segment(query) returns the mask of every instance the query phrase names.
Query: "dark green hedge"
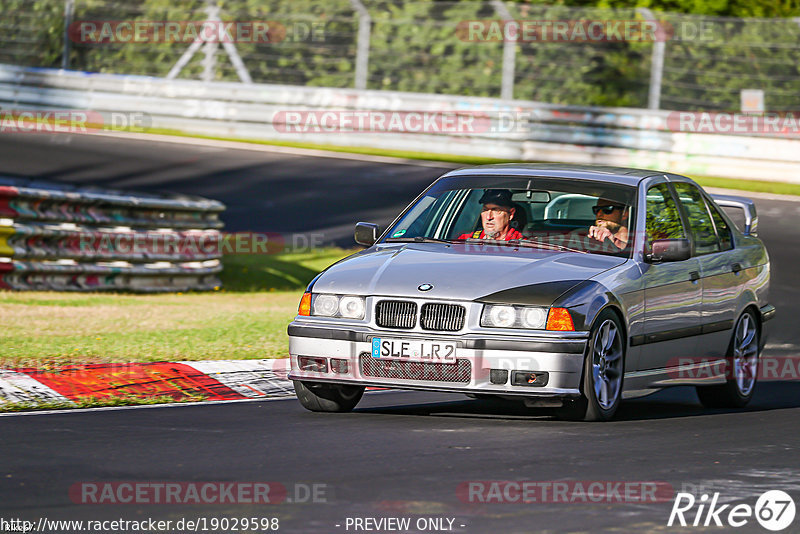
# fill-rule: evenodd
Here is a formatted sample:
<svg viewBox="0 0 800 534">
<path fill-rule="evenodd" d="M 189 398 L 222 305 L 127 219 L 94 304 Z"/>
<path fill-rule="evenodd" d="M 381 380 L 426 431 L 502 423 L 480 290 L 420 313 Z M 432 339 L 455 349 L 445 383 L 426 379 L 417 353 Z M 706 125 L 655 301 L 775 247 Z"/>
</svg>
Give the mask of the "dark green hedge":
<svg viewBox="0 0 800 534">
<path fill-rule="evenodd" d="M 647 6 L 661 19 L 680 29 L 684 26 L 712 28 L 707 39 L 674 39 L 667 42 L 661 107 L 669 109 L 737 109 L 742 88 L 764 88 L 769 109 L 794 109 L 800 89 L 800 25 L 788 18 L 783 20 L 723 19 L 718 17 L 788 17 L 800 15 L 800 0 L 778 2 L 739 0 L 647 0 L 615 2 L 587 1 L 574 0 L 550 5 L 506 2 L 514 18 L 540 20 L 635 19 L 635 6 Z M 459 37 L 459 22 L 499 18 L 488 2 L 365 0 L 372 18 L 368 87 L 372 89 L 499 97 L 502 77 L 502 42 L 470 42 Z M 286 29 L 285 39 L 275 43 L 238 43 L 236 47 L 256 82 L 335 87 L 353 87 L 358 21 L 348 0 L 219 0 L 225 20 L 276 20 Z M 645 107 L 647 102 L 652 42 L 563 43 L 533 42 L 516 45 L 514 97 L 563 104 Z M 3 18 L 0 28 L 0 62 L 30 66 L 61 67 L 64 0 L 0 0 Z M 185 43 L 73 44 L 68 65 L 75 70 L 164 76 L 189 45 Z M 76 0 L 75 20 L 204 20 L 204 0 Z M 222 48 L 218 49 L 216 80 L 237 80 L 236 74 Z M 180 74 L 183 78 L 198 78 L 203 69 L 201 51 Z M 324 32 L 320 39 L 307 38 L 303 33 L 313 27 Z"/>
</svg>

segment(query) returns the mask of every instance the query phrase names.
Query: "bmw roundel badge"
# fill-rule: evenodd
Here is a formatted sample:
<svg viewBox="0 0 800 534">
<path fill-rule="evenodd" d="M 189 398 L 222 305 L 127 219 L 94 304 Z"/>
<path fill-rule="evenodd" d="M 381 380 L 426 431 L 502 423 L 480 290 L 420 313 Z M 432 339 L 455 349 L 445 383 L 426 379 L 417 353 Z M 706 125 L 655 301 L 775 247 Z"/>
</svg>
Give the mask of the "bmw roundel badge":
<svg viewBox="0 0 800 534">
<path fill-rule="evenodd" d="M 434 286 L 431 284 L 425 283 L 427 284 L 421 284 L 418 288 L 419 291 L 428 291 L 432 289 L 433 289 Z"/>
</svg>

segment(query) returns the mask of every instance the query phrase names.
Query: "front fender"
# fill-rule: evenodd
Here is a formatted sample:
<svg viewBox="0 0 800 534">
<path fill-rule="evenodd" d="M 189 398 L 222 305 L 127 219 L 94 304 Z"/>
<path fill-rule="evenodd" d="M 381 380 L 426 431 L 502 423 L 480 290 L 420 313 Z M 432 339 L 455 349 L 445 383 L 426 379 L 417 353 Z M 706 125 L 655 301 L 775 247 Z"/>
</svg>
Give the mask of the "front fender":
<svg viewBox="0 0 800 534">
<path fill-rule="evenodd" d="M 576 330 L 589 331 L 595 319 L 600 312 L 609 307 L 616 308 L 620 313 L 624 328 L 628 331 L 627 315 L 621 302 L 610 290 L 600 283 L 592 280 L 587 280 L 579 284 L 563 294 L 553 303 L 553 307 L 560 307 L 569 309 Z"/>
</svg>

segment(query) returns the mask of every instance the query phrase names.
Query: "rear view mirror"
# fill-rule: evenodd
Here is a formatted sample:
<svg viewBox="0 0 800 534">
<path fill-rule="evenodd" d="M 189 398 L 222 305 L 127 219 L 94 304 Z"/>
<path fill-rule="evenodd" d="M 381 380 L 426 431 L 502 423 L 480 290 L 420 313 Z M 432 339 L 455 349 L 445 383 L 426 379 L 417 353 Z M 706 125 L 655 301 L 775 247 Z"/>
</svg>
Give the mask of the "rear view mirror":
<svg viewBox="0 0 800 534">
<path fill-rule="evenodd" d="M 653 251 L 645 254 L 645 261 L 649 263 L 674 262 L 689 259 L 691 256 L 691 246 L 688 239 L 660 239 L 652 242 L 651 249 Z"/>
<path fill-rule="evenodd" d="M 548 191 L 526 190 L 528 191 L 513 193 L 512 200 L 516 202 L 543 203 L 545 204 L 551 201 L 551 196 Z"/>
<path fill-rule="evenodd" d="M 366 246 L 372 246 L 377 241 L 378 235 L 378 227 L 376 224 L 363 222 L 358 222 L 355 227 L 355 231 L 354 236 L 356 243 Z"/>
</svg>

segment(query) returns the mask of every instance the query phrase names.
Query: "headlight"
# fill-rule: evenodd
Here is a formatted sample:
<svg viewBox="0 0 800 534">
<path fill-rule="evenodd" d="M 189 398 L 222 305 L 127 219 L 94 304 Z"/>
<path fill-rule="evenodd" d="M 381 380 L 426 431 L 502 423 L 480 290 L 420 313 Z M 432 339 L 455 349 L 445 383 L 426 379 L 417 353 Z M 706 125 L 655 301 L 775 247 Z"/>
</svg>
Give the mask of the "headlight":
<svg viewBox="0 0 800 534">
<path fill-rule="evenodd" d="M 544 329 L 546 324 L 548 312 L 548 308 L 502 305 L 485 305 L 483 311 L 481 321 L 481 326 L 489 327 L 504 328 Z"/>
<path fill-rule="evenodd" d="M 547 318 L 547 313 L 544 308 L 534 307 L 525 307 L 527 308 L 522 308 L 521 321 L 523 327 L 531 329 L 541 329 L 545 327 Z"/>
<path fill-rule="evenodd" d="M 489 308 L 488 319 L 488 326 L 501 327 L 512 327 L 516 320 L 516 312 L 514 308 L 510 306 L 492 306 Z"/>
<path fill-rule="evenodd" d="M 346 296 L 341 298 L 339 305 L 339 312 L 342 317 L 357 319 L 364 319 L 365 305 L 363 297 Z"/>
<path fill-rule="evenodd" d="M 337 312 L 339 308 L 339 297 L 332 295 L 315 295 L 312 314 L 322 316 L 334 316 Z"/>
<path fill-rule="evenodd" d="M 363 319 L 365 316 L 365 301 L 363 297 L 351 296 L 344 296 L 328 294 L 316 294 L 312 296 L 311 316 L 336 317 L 340 317 L 354 319 Z"/>
</svg>

